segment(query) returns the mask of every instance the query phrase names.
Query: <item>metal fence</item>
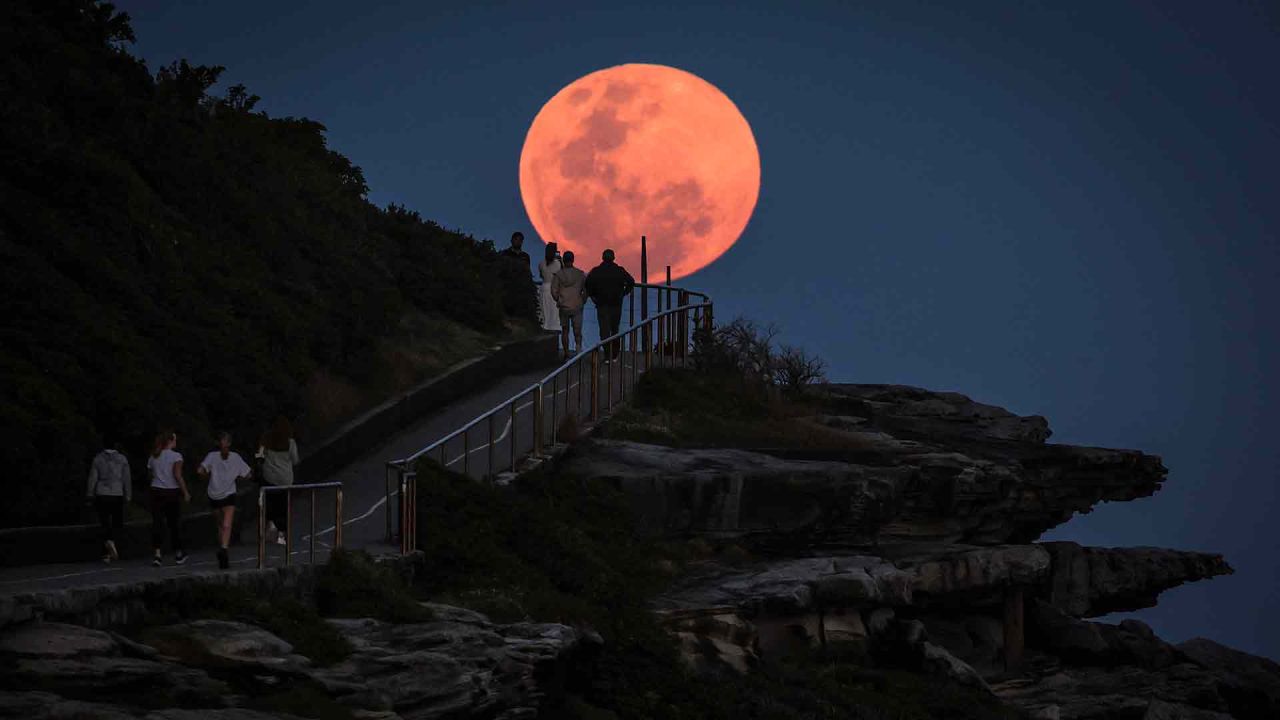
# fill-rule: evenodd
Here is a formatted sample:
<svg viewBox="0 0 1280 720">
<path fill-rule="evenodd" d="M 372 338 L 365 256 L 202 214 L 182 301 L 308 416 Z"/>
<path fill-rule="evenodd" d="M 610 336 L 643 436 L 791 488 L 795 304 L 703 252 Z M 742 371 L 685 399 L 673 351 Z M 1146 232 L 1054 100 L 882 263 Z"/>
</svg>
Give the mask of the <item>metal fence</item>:
<svg viewBox="0 0 1280 720">
<path fill-rule="evenodd" d="M 589 427 L 611 413 L 616 404 L 627 401 L 640 377 L 654 367 L 673 367 L 686 362 L 697 328 L 713 326 L 713 304 L 705 294 L 666 285 L 639 284 L 627 299 L 623 330 L 584 349 L 537 382 L 458 429 L 407 457 L 386 463 L 385 487 L 387 540 L 392 542 L 398 532 L 402 554 L 416 548 L 417 529 L 416 464 L 426 457 L 444 467 L 477 479 L 493 480 L 502 473 L 518 471 L 523 457 L 539 457 L 548 446 L 557 444 L 564 429 Z M 398 527 L 393 527 L 391 495 L 398 494 Z M 655 294 L 654 313 L 649 315 L 650 300 Z M 638 310 L 642 320 L 634 322 Z"/>
<path fill-rule="evenodd" d="M 285 566 L 290 565 L 293 545 L 293 495 L 305 492 L 309 493 L 310 503 L 309 562 L 314 563 L 316 536 L 316 517 L 317 513 L 316 496 L 317 491 L 334 488 L 334 550 L 343 546 L 343 487 L 341 482 L 322 483 L 284 486 L 263 485 L 258 491 L 258 569 L 265 567 L 266 551 L 266 502 L 268 493 L 284 493 L 286 498 L 285 527 L 278 529 L 285 533 Z"/>
</svg>

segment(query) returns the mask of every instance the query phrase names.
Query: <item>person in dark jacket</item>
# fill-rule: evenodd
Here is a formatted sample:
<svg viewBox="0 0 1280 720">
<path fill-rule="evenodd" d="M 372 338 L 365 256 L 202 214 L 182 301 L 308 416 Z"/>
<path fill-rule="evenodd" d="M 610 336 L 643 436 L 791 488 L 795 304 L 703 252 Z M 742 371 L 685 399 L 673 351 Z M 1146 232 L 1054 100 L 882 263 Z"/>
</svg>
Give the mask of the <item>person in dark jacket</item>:
<svg viewBox="0 0 1280 720">
<path fill-rule="evenodd" d="M 520 318 L 532 321 L 536 319 L 538 296 L 530 274 L 530 256 L 522 248 L 524 237 L 522 233 L 517 231 L 512 234 L 509 247 L 498 253 L 500 261 L 498 268 L 502 302 L 505 314 L 514 318 Z"/>
<path fill-rule="evenodd" d="M 623 301 L 635 286 L 634 278 L 623 268 L 615 263 L 615 255 L 612 249 L 606 249 L 602 255 L 602 263 L 594 268 L 588 273 L 585 283 L 586 293 L 596 306 L 600 337 L 602 340 L 619 333 Z M 609 355 L 612 359 L 618 356 L 619 347 L 616 342 L 609 347 Z"/>
</svg>

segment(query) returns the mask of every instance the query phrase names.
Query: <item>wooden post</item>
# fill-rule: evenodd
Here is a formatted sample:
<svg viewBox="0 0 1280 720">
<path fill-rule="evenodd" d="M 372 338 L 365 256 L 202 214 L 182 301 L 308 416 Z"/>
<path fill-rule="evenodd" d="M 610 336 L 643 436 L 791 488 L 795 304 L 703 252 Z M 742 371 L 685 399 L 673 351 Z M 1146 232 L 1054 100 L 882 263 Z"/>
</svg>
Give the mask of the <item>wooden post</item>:
<svg viewBox="0 0 1280 720">
<path fill-rule="evenodd" d="M 598 420 L 599 408 L 599 375 L 600 353 L 605 349 L 601 345 L 597 350 L 591 353 L 591 365 L 590 398 L 591 403 L 590 414 L 591 421 L 594 423 Z"/>
<path fill-rule="evenodd" d="M 1023 588 L 1016 586 L 1006 588 L 1004 603 L 1004 655 L 1005 671 L 1015 670 L 1021 661 L 1025 644 L 1024 625 L 1024 601 Z"/>
<path fill-rule="evenodd" d="M 648 349 L 652 341 L 651 329 L 649 324 L 644 322 L 649 318 L 648 307 L 648 298 L 647 251 L 647 237 L 642 235 L 641 244 L 641 317 L 643 327 L 641 334 L 641 342 L 646 346 L 646 361 L 645 370 L 649 371 L 648 358 Z"/>
</svg>

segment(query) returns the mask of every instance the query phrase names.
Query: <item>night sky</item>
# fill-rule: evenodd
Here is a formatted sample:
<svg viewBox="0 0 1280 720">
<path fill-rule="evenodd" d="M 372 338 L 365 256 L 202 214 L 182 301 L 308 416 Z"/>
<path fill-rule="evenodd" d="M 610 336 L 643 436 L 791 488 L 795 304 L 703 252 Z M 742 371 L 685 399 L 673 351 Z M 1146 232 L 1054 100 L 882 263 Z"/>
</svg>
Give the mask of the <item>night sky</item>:
<svg viewBox="0 0 1280 720">
<path fill-rule="evenodd" d="M 1272 519 L 1278 496 L 1280 398 L 1275 377 L 1280 345 L 1270 309 L 1280 307 L 1280 92 L 1280 5 L 1270 2 L 976 4 L 964 10 L 894 0 L 858 10 L 848 3 L 758 4 L 747 7 L 636 4 L 635 9 L 551 3 L 365 3 L 173 2 L 125 1 L 139 39 L 133 50 L 155 68 L 179 58 L 227 67 L 221 86 L 244 82 L 271 116 L 306 116 L 327 125 L 330 145 L 363 168 L 376 204 L 401 203 L 444 225 L 504 244 L 512 230 L 524 230 L 535 258 L 541 253 L 520 198 L 516 170 L 525 133 L 542 104 L 569 82 L 594 70 L 629 62 L 662 63 L 694 73 L 726 92 L 750 123 L 761 153 L 762 185 L 755 213 L 737 246 L 683 284 L 712 293 L 721 319 L 739 315 L 782 326 L 782 339 L 824 356 L 835 381 L 908 384 L 949 391 L 1050 420 L 1055 442 L 1138 449 L 1162 456 L 1170 471 L 1165 490 L 1152 499 L 1103 506 L 1047 536 L 1103 546 L 1147 545 L 1223 552 L 1238 574 L 1170 591 L 1157 608 L 1136 614 L 1169 641 L 1203 636 L 1280 660 L 1280 535 Z"/>
</svg>

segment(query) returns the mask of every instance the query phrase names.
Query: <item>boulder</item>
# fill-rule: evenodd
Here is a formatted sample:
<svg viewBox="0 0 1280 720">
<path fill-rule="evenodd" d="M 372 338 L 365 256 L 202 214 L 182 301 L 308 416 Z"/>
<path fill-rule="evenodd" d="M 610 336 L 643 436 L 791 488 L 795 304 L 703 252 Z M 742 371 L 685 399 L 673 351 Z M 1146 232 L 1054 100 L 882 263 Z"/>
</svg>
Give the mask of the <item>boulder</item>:
<svg viewBox="0 0 1280 720">
<path fill-rule="evenodd" d="M 437 616 L 459 618 L 412 624 L 392 624 L 370 619 L 330 619 L 356 649 L 347 659 L 331 667 L 309 670 L 309 676 L 346 705 L 371 710 L 393 711 L 408 717 L 523 717 L 536 710 L 544 694 L 538 678 L 555 677 L 566 659 L 583 642 L 579 633 L 566 625 L 527 623 L 496 625 L 481 615 L 460 609 L 434 606 Z"/>
<path fill-rule="evenodd" d="M 1175 647 L 1180 654 L 1214 677 L 1221 685 L 1221 692 L 1227 698 L 1232 715 L 1244 718 L 1280 718 L 1280 664 L 1268 659 L 1242 652 L 1203 638 L 1197 638 L 1179 644 Z"/>
<path fill-rule="evenodd" d="M 29 658 L 71 658 L 80 656 L 113 655 L 121 649 L 115 637 L 106 632 L 68 624 L 48 622 L 31 622 L 0 630 L 0 656 L 7 655 Z"/>
<path fill-rule="evenodd" d="M 1131 548 L 1108 548 L 1084 547 L 1072 542 L 1047 542 L 1041 544 L 1050 556 L 1052 569 L 1047 578 L 1047 594 L 1051 604 L 1076 617 L 1093 617 L 1113 612 L 1130 611 L 1154 606 L 1161 592 L 1188 582 L 1233 573 L 1232 569 L 1221 555 L 1147 547 Z"/>
<path fill-rule="evenodd" d="M 1073 662 L 1104 664 L 1112 661 L 1112 649 L 1098 625 L 1071 617 L 1055 607 L 1040 600 L 1032 600 L 1026 605 L 1027 638 L 1031 645 Z"/>
<path fill-rule="evenodd" d="M 852 549 L 893 541 L 961 543 L 984 545 L 1025 543 L 1104 500 L 1127 500 L 1155 493 L 1167 472 L 1158 459 L 1134 451 L 988 441 L 957 446 L 941 441 L 905 443 L 894 435 L 861 433 L 850 443 L 863 449 L 847 451 L 841 459 L 807 459 L 801 450 L 773 454 L 721 448 L 687 449 L 624 441 L 592 439 L 580 443 L 562 459 L 561 470 L 577 476 L 615 484 L 628 494 L 644 531 L 659 535 L 698 533 L 742 537 L 762 548 Z"/>
<path fill-rule="evenodd" d="M 923 642 L 920 646 L 920 669 L 927 674 L 944 677 L 963 685 L 984 690 L 990 691 L 988 685 L 978 672 L 968 664 L 953 655 L 944 648 L 931 642 Z"/>
<path fill-rule="evenodd" d="M 309 659 L 294 653 L 291 645 L 268 631 L 245 623 L 220 620 L 200 620 L 192 622 L 167 626 L 149 633 L 148 640 L 160 652 L 179 657 L 188 664 L 205 667 L 224 668 L 238 668 L 249 671 L 276 674 L 302 675 L 310 664 Z"/>
<path fill-rule="evenodd" d="M 749 617 L 794 615 L 808 612 L 820 604 L 831 607 L 867 607 L 908 605 L 911 600 L 912 577 L 880 558 L 865 556 L 818 557 L 758 563 L 743 569 L 711 565 L 659 596 L 655 601 L 655 607 L 664 611 L 732 607 Z"/>
<path fill-rule="evenodd" d="M 74 658 L 20 658 L 0 670 L 0 689 L 51 689 L 64 697 L 125 705 L 139 705 L 152 708 L 183 707 L 199 707 L 216 708 L 226 706 L 232 691 L 226 684 L 212 678 L 202 670 L 187 667 L 174 663 L 133 658 L 94 655 Z"/>
<path fill-rule="evenodd" d="M 91 718 L 95 720 L 133 720 L 137 716 L 117 706 L 67 699 L 55 694 L 46 692 L 8 692 L 0 691 L 0 717 L 21 718 L 28 720 L 77 720 L 81 718 Z"/>
<path fill-rule="evenodd" d="M 908 434 L 932 439 L 950 437 L 971 440 L 996 440 L 1043 444 L 1052 434 L 1045 418 L 1041 416 L 1018 416 L 1002 408 L 977 402 L 960 393 L 938 392 L 902 385 L 856 384 L 832 384 L 824 388 L 834 406 L 856 420 L 860 426 L 871 425 L 902 434 Z"/>
<path fill-rule="evenodd" d="M 1233 720 L 1231 715 L 1177 703 L 1172 703 L 1157 699 L 1153 699 L 1148 705 L 1146 712 L 1141 720 Z"/>
<path fill-rule="evenodd" d="M 1096 720 L 1100 718 L 1143 718 L 1153 700 L 1219 713 L 1228 713 L 1226 701 L 1218 692 L 1216 682 L 1209 674 L 1188 662 L 1160 670 L 1149 670 L 1128 665 L 1108 667 L 1093 666 L 1061 668 L 1042 675 L 1022 676 L 991 683 L 991 687 L 996 696 L 1029 714 L 1056 705 L 1061 720 Z"/>
</svg>

